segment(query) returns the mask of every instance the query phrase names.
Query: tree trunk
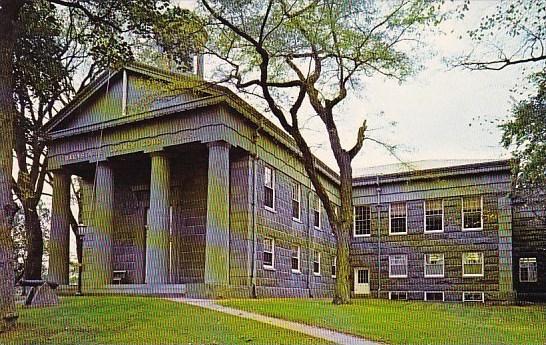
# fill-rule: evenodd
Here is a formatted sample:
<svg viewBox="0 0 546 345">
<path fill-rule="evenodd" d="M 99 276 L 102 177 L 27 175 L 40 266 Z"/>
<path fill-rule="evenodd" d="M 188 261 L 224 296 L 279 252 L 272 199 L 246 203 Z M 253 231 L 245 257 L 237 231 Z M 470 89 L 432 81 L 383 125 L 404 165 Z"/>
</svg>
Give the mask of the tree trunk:
<svg viewBox="0 0 546 345">
<path fill-rule="evenodd" d="M 13 98 L 13 54 L 16 37 L 16 24 L 19 11 L 22 5 L 21 1 L 0 1 L 0 133 L 3 143 L 0 147 L 0 332 L 6 331 L 14 326 L 17 318 L 14 299 L 14 280 L 13 245 L 11 234 L 13 219 L 17 208 L 13 201 L 12 190 L 12 171 L 13 165 L 12 156 L 14 141 L 14 135 L 13 126 L 16 114 Z"/>
<path fill-rule="evenodd" d="M 350 239 L 353 223 L 352 185 L 352 170 L 350 157 L 345 151 L 338 160 L 340 171 L 340 186 L 341 207 L 338 224 L 333 224 L 337 240 L 336 246 L 337 256 L 336 278 L 333 303 L 336 304 L 346 304 L 350 303 L 350 282 L 349 280 L 350 274 L 349 253 Z"/>
<path fill-rule="evenodd" d="M 30 207 L 25 207 L 24 211 L 25 217 L 25 230 L 27 242 L 26 245 L 27 256 L 25 261 L 24 270 L 24 279 L 37 280 L 41 279 L 42 275 L 43 244 L 43 235 L 39 218 L 36 207 Z"/>
</svg>

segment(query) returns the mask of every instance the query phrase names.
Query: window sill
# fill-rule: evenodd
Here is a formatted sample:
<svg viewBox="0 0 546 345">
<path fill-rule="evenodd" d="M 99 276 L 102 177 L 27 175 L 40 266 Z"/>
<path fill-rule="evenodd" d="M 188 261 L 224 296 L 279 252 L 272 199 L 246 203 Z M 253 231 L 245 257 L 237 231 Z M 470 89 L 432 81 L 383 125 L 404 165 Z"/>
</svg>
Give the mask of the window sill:
<svg viewBox="0 0 546 345">
<path fill-rule="evenodd" d="M 475 278 L 484 277 L 484 275 L 482 274 L 463 274 L 463 278 Z"/>
<path fill-rule="evenodd" d="M 303 224 L 302 220 L 297 218 L 292 217 L 292 221 L 296 222 L 300 224 Z"/>
<path fill-rule="evenodd" d="M 301 272 L 302 271 L 298 270 L 291 269 L 291 272 L 294 274 L 301 274 Z"/>
<path fill-rule="evenodd" d="M 443 278 L 446 276 L 444 275 L 424 275 L 424 278 Z"/>
<path fill-rule="evenodd" d="M 332 279 L 336 279 L 338 277 L 334 275 L 331 276 Z"/>
<path fill-rule="evenodd" d="M 277 213 L 277 211 L 275 209 L 268 206 L 264 206 L 264 209 L 268 211 L 273 213 Z"/>
<path fill-rule="evenodd" d="M 320 226 L 319 227 L 315 226 L 314 225 L 314 229 L 320 231 L 322 230 Z"/>
<path fill-rule="evenodd" d="M 483 230 L 483 226 L 482 228 L 462 228 L 463 233 L 464 232 L 469 231 L 481 231 Z"/>
<path fill-rule="evenodd" d="M 356 235 L 358 234 L 353 234 L 353 237 L 356 238 L 364 238 L 369 237 L 367 238 L 371 237 L 371 234 L 364 234 Z"/>
<path fill-rule="evenodd" d="M 424 230 L 425 235 L 426 234 L 437 233 L 444 233 L 444 232 L 443 228 L 442 230 Z"/>
<path fill-rule="evenodd" d="M 321 276 L 321 274 L 319 273 L 313 272 L 313 275 L 319 277 L 317 276 Z"/>
<path fill-rule="evenodd" d="M 276 271 L 276 269 L 272 266 L 268 266 L 264 265 L 263 268 L 264 270 L 271 271 Z"/>
<path fill-rule="evenodd" d="M 406 232 L 394 233 L 389 232 L 389 236 L 403 235 L 407 235 L 408 234 L 407 231 Z"/>
<path fill-rule="evenodd" d="M 390 276 L 389 274 L 389 278 L 397 278 L 395 279 L 402 278 L 408 278 L 408 276 L 407 275 L 401 276 Z"/>
</svg>

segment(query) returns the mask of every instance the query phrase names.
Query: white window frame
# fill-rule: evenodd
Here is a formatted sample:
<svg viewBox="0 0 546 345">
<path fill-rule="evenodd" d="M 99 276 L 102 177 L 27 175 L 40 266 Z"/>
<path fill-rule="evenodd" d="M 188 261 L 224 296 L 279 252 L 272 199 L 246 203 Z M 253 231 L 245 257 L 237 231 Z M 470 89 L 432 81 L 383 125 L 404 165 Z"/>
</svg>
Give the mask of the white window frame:
<svg viewBox="0 0 546 345">
<path fill-rule="evenodd" d="M 313 253 L 313 265 L 312 269 L 313 271 L 313 275 L 318 276 L 322 275 L 321 274 L 321 254 L 318 250 L 314 250 Z M 318 262 L 318 268 L 318 272 L 315 272 L 314 266 L 315 262 Z M 318 257 L 318 261 L 317 260 Z"/>
<path fill-rule="evenodd" d="M 442 297 L 442 300 L 440 301 L 444 302 L 445 300 L 445 295 L 443 291 L 425 291 L 424 294 L 424 301 L 428 301 L 427 296 L 428 293 L 441 293 Z M 436 300 L 431 300 L 431 301 L 435 302 L 439 302 Z"/>
<path fill-rule="evenodd" d="M 427 278 L 440 278 L 445 276 L 445 254 L 441 253 L 428 253 L 424 254 L 424 277 Z M 427 274 L 427 265 L 432 265 L 427 263 L 427 256 L 430 255 L 441 255 L 442 257 L 442 274 Z"/>
<path fill-rule="evenodd" d="M 485 269 L 484 271 L 485 257 L 483 252 L 466 252 L 462 254 L 462 276 L 465 277 L 484 277 Z M 481 255 L 481 274 L 466 274 L 465 271 L 465 254 L 474 254 L 476 253 Z"/>
<path fill-rule="evenodd" d="M 371 223 L 372 217 L 371 206 L 367 205 L 355 205 L 353 208 L 353 237 L 357 238 L 362 237 L 371 237 Z M 368 209 L 369 218 L 370 224 L 370 233 L 368 234 L 357 234 L 356 231 L 356 208 L 358 207 L 364 207 Z"/>
<path fill-rule="evenodd" d="M 290 265 L 292 274 L 293 273 L 301 273 L 301 246 L 299 245 L 297 245 L 297 250 L 298 268 L 296 269 L 292 268 L 292 261 L 294 257 L 292 253 L 292 251 L 294 248 L 294 246 L 291 247 L 291 257 Z"/>
<path fill-rule="evenodd" d="M 441 199 L 441 209 L 442 213 L 441 215 L 442 221 L 442 225 L 441 230 L 427 230 L 426 222 L 427 218 L 427 209 L 426 204 L 427 206 L 427 201 L 431 201 L 440 200 L 438 199 L 432 199 L 430 200 L 424 200 L 423 204 L 424 210 L 424 233 L 440 233 L 444 232 L 444 225 L 445 227 L 444 220 L 445 213 L 444 206 L 444 201 L 445 200 Z"/>
<path fill-rule="evenodd" d="M 404 254 L 395 254 L 393 255 L 389 255 L 389 278 L 407 278 L 408 276 L 408 255 Z M 392 274 L 391 270 L 392 266 L 392 262 L 391 264 L 392 258 L 393 260 L 395 256 L 401 256 L 405 257 L 405 268 L 406 274 L 402 275 L 396 275 Z"/>
<path fill-rule="evenodd" d="M 403 301 L 407 301 L 408 299 L 408 295 L 407 291 L 389 291 L 389 300 L 392 300 L 392 295 L 393 293 L 400 294 L 404 294 L 405 296 L 406 297 L 402 299 L 398 298 L 397 300 Z"/>
<path fill-rule="evenodd" d="M 526 283 L 534 283 L 538 282 L 538 265 L 537 258 L 535 257 L 521 257 L 523 258 L 519 258 L 518 263 L 519 282 Z M 530 260 L 534 260 L 535 265 L 534 266 L 535 268 L 534 279 L 529 280 L 522 280 L 522 260 L 529 261 L 523 263 L 528 264 L 534 262 Z M 527 270 L 529 270 L 529 266 L 526 266 Z M 529 278 L 529 274 L 528 272 L 528 276 Z"/>
<path fill-rule="evenodd" d="M 478 302 L 485 303 L 484 292 L 479 292 L 465 291 L 467 292 L 463 292 L 463 297 L 462 301 L 465 302 L 474 302 L 474 303 Z M 467 300 L 465 297 L 466 294 L 480 294 L 481 296 L 481 301 L 475 300 Z"/>
<path fill-rule="evenodd" d="M 265 198 L 265 188 L 271 188 L 273 192 L 272 199 L 272 207 L 265 205 L 265 201 L 264 204 L 264 208 L 269 211 L 276 212 L 275 208 L 276 200 L 276 187 L 275 189 L 276 183 L 276 176 L 275 169 L 269 165 L 265 165 L 264 168 L 264 200 Z M 271 181 L 272 185 L 271 187 L 266 185 L 265 177 L 266 173 L 265 172 L 268 168 L 271 172 Z"/>
<path fill-rule="evenodd" d="M 331 277 L 335 279 L 336 277 L 337 279 L 337 256 L 334 256 L 333 259 L 332 267 L 335 267 L 335 274 L 333 270 Z"/>
<path fill-rule="evenodd" d="M 294 197 L 293 192 L 291 198 L 292 202 L 291 207 L 292 205 L 291 212 L 292 213 L 293 211 L 293 202 L 296 201 L 298 202 L 298 217 L 294 217 L 292 214 L 292 218 L 294 221 L 301 222 L 301 204 L 302 194 L 301 185 L 299 182 L 295 181 L 294 183 L 297 189 L 297 195 L 298 199 L 294 199 Z"/>
<path fill-rule="evenodd" d="M 275 239 L 271 237 L 264 237 L 263 244 L 263 251 L 264 255 L 266 251 L 265 242 L 266 240 L 270 240 L 271 242 L 271 254 L 272 256 L 271 265 L 265 263 L 265 260 L 263 260 L 263 268 L 267 270 L 274 270 L 275 264 Z"/>
<path fill-rule="evenodd" d="M 464 215 L 465 215 L 464 206 L 464 199 L 467 198 L 474 198 L 477 196 L 467 196 L 461 198 L 461 217 L 462 221 L 461 226 L 462 231 L 479 231 L 483 230 L 484 223 L 484 219 L 483 214 L 484 216 L 483 201 L 483 196 L 480 196 L 480 200 L 481 218 L 481 226 L 477 228 L 465 228 Z"/>
<path fill-rule="evenodd" d="M 392 233 L 391 229 L 392 225 L 391 218 L 392 214 L 391 211 L 392 205 L 393 203 L 389 203 L 389 235 L 407 235 L 408 231 L 408 203 L 404 201 L 400 201 L 402 202 L 394 202 L 394 205 L 395 204 L 404 203 L 405 205 L 405 232 L 400 232 Z"/>
<path fill-rule="evenodd" d="M 312 216 L 312 220 L 314 228 L 318 230 L 321 230 L 322 226 L 322 213 L 321 208 L 322 210 L 322 205 L 320 199 L 316 193 L 313 193 L 312 196 L 313 200 L 311 202 Z M 319 212 L 318 213 L 318 226 L 314 224 L 315 211 Z M 315 209 L 314 202 L 316 199 L 318 204 L 317 207 L 319 209 Z"/>
</svg>

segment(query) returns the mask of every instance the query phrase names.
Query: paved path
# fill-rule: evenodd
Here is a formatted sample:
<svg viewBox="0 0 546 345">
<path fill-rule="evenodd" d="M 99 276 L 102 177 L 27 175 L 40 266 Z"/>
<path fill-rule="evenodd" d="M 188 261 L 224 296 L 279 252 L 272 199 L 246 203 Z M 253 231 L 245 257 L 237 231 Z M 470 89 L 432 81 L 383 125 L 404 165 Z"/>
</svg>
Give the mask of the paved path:
<svg viewBox="0 0 546 345">
<path fill-rule="evenodd" d="M 184 298 L 173 298 L 169 300 L 184 303 L 224 313 L 273 325 L 278 327 L 295 331 L 317 338 L 319 338 L 339 344 L 354 345 L 382 345 L 379 343 L 370 341 L 354 336 L 317 327 L 266 316 L 219 305 L 213 300 L 194 299 Z"/>
</svg>

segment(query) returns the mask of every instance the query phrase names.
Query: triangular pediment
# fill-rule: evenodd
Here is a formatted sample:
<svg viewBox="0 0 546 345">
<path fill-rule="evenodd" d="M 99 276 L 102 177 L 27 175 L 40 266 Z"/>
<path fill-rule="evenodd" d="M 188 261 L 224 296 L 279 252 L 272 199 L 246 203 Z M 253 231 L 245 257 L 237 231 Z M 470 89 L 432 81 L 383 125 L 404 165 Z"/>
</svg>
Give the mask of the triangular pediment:
<svg viewBox="0 0 546 345">
<path fill-rule="evenodd" d="M 200 87 L 198 79 L 194 75 L 173 74 L 157 71 L 137 65 L 130 65 L 120 70 L 104 73 L 79 93 L 71 103 L 55 116 L 47 126 L 47 131 L 51 133 L 92 130 L 94 128 L 121 122 L 125 123 L 139 120 L 153 113 L 164 109 L 200 106 L 220 94 L 210 89 Z"/>
</svg>

